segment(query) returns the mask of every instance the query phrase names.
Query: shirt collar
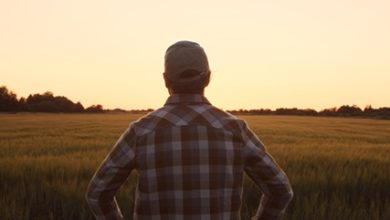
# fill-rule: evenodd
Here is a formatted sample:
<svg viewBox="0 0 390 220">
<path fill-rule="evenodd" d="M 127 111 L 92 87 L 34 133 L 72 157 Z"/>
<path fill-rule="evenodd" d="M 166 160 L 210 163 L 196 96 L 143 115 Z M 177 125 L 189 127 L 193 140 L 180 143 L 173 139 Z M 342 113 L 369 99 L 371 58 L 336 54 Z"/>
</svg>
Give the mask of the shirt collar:
<svg viewBox="0 0 390 220">
<path fill-rule="evenodd" d="M 209 104 L 210 106 L 210 103 L 205 96 L 204 96 L 200 94 L 174 94 L 170 96 L 169 96 L 165 104 L 165 105 L 178 104 Z"/>
</svg>

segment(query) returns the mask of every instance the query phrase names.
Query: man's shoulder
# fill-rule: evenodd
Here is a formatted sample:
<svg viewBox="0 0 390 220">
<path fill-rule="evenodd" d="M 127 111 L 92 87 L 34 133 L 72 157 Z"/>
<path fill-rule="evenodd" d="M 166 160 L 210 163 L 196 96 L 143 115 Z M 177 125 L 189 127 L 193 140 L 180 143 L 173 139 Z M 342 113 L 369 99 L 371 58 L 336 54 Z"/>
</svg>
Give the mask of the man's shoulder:
<svg viewBox="0 0 390 220">
<path fill-rule="evenodd" d="M 217 128 L 238 128 L 242 125 L 243 121 L 230 113 L 216 107 L 212 105 L 189 105 L 185 106 L 175 105 L 167 105 L 155 110 L 141 117 L 136 121 L 132 122 L 130 125 L 134 130 L 137 135 L 142 135 L 153 131 L 159 129 L 166 127 L 177 126 L 187 126 L 199 124 L 203 124 L 209 126 Z"/>
</svg>

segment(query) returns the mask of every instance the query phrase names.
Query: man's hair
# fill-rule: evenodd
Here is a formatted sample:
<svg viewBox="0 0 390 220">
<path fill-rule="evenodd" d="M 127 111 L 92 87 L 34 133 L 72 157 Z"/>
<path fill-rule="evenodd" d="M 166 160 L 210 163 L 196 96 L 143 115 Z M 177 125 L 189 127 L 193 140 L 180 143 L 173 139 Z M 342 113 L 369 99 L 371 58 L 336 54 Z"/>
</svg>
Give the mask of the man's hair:
<svg viewBox="0 0 390 220">
<path fill-rule="evenodd" d="M 167 87 L 171 89 L 173 93 L 178 94 L 199 94 L 203 93 L 205 87 L 208 85 L 209 82 L 210 72 L 203 77 L 196 81 L 189 84 L 177 83 L 168 79 L 169 78 L 165 77 Z M 188 79 L 199 75 L 200 73 L 199 71 L 190 69 L 186 70 L 180 74 L 180 78 L 184 79 Z"/>
</svg>

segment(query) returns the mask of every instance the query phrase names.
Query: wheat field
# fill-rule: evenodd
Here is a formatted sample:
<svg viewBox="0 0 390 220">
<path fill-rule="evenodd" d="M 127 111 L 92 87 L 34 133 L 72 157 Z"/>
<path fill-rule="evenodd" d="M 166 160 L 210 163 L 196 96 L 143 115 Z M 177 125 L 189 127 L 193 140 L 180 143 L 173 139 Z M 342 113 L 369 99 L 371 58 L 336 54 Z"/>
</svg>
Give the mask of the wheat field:
<svg viewBox="0 0 390 220">
<path fill-rule="evenodd" d="M 390 121 L 369 119 L 281 116 L 239 116 L 244 118 L 265 144 L 268 150 L 288 175 L 295 193 L 294 198 L 288 209 L 284 219 L 305 220 L 335 220 L 339 219 L 362 220 L 381 220 L 390 219 Z M 84 199 L 84 194 L 87 184 L 97 167 L 120 135 L 130 122 L 141 116 L 134 114 L 27 114 L 0 114 L 0 219 L 93 219 Z M 261 192 L 249 179 L 245 179 L 242 208 L 242 219 L 249 219 L 256 209 Z M 117 194 L 117 199 L 126 219 L 130 219 L 133 205 L 133 196 L 136 183 L 136 174 L 132 174 L 125 185 Z"/>
</svg>

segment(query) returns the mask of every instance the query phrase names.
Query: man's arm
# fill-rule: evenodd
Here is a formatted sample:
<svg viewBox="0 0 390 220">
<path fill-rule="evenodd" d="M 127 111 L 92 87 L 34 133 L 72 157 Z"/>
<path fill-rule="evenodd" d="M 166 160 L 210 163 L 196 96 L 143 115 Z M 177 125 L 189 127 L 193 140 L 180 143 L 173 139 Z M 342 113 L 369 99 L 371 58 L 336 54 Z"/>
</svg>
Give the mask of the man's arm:
<svg viewBox="0 0 390 220">
<path fill-rule="evenodd" d="M 281 219 L 287 207 L 293 196 L 292 188 L 286 175 L 273 159 L 266 151 L 265 147 L 255 134 L 244 124 L 241 132 L 245 145 L 244 151 L 245 161 L 245 171 L 250 178 L 258 185 L 263 193 L 256 215 L 251 219 L 266 220 L 270 219 L 274 220 Z"/>
<path fill-rule="evenodd" d="M 130 127 L 121 136 L 113 147 L 111 151 L 103 161 L 91 180 L 86 193 L 86 199 L 88 204 L 96 219 L 124 219 L 115 198 L 115 194 L 120 187 L 126 180 L 134 166 L 135 151 L 134 148 L 136 136 Z"/>
</svg>

